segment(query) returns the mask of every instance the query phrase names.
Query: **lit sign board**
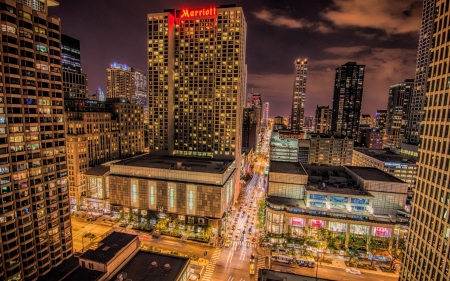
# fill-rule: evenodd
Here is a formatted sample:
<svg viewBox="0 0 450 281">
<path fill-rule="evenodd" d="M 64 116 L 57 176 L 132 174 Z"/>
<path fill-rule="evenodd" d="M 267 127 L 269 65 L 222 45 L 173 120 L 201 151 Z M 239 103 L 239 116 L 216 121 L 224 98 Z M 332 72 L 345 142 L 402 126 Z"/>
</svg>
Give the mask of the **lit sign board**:
<svg viewBox="0 0 450 281">
<path fill-rule="evenodd" d="M 217 8 L 213 7 L 212 8 L 206 9 L 205 8 L 201 9 L 183 9 L 180 11 L 178 11 L 179 18 L 189 18 L 193 17 L 210 16 L 216 16 L 217 14 Z"/>
</svg>

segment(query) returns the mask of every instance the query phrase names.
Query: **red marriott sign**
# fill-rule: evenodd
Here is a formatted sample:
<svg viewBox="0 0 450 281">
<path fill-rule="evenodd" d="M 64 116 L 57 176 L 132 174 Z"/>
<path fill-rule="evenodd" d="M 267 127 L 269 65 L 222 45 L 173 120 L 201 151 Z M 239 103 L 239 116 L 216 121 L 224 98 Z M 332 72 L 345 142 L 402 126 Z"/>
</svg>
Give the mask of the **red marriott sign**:
<svg viewBox="0 0 450 281">
<path fill-rule="evenodd" d="M 206 9 L 182 9 L 179 13 L 179 17 L 182 18 L 200 17 L 203 16 L 216 16 L 217 14 L 217 8 L 213 7 L 212 8 Z"/>
</svg>

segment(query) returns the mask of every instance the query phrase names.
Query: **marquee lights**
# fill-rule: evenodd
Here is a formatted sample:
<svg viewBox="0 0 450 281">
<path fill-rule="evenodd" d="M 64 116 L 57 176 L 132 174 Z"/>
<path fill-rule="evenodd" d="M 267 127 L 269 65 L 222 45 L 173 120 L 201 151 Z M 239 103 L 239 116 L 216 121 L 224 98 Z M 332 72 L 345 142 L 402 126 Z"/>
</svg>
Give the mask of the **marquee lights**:
<svg viewBox="0 0 450 281">
<path fill-rule="evenodd" d="M 182 9 L 180 13 L 180 18 L 187 18 L 203 16 L 216 16 L 217 14 L 217 8 L 213 7 L 212 8 L 206 9 Z"/>
</svg>

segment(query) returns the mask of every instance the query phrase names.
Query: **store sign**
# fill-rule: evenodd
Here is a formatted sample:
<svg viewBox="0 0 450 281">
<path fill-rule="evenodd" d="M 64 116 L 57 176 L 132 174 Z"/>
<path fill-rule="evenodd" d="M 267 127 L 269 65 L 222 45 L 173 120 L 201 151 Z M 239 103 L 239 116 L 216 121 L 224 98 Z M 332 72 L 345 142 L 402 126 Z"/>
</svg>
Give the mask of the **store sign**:
<svg viewBox="0 0 450 281">
<path fill-rule="evenodd" d="M 373 231 L 373 235 L 379 237 L 390 237 L 391 235 L 391 228 L 379 227 L 375 227 Z"/>
<path fill-rule="evenodd" d="M 203 16 L 216 16 L 217 14 L 217 8 L 213 7 L 214 8 L 204 9 L 183 9 L 180 11 L 179 12 L 179 17 L 182 18 L 200 17 Z"/>
<path fill-rule="evenodd" d="M 311 220 L 311 226 L 317 228 L 323 228 L 325 225 L 325 221 L 319 220 Z"/>
<path fill-rule="evenodd" d="M 305 227 L 305 219 L 303 218 L 292 218 L 291 223 L 292 226 L 301 227 Z"/>
</svg>

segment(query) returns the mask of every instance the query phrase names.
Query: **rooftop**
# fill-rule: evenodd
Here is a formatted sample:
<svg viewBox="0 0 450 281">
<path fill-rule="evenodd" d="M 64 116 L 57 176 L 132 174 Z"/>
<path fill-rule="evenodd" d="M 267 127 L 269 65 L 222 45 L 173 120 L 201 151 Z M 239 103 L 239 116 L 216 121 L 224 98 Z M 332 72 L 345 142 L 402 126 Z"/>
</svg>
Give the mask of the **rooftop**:
<svg viewBox="0 0 450 281">
<path fill-rule="evenodd" d="M 189 259 L 181 257 L 157 253 L 155 252 L 139 251 L 125 266 L 118 271 L 119 273 L 123 272 L 127 272 L 127 278 L 136 281 L 158 280 L 171 281 L 176 281 L 179 275 L 186 267 L 189 263 Z M 164 268 L 167 263 L 169 265 L 169 269 Z"/>
<path fill-rule="evenodd" d="M 362 153 L 366 155 L 384 162 L 399 163 L 412 164 L 416 164 L 418 157 L 416 157 L 409 155 L 397 153 L 393 152 L 394 151 L 380 149 L 362 148 L 354 148 L 354 152 L 355 151 Z"/>
<path fill-rule="evenodd" d="M 114 232 L 109 235 L 99 242 L 99 247 L 95 250 L 90 249 L 81 255 L 79 259 L 84 259 L 96 261 L 102 263 L 107 263 L 121 250 L 135 239 L 136 239 L 137 235 L 130 234 L 119 232 Z"/>
<path fill-rule="evenodd" d="M 138 167 L 179 170 L 184 170 L 196 172 L 201 172 L 221 174 L 225 172 L 233 162 L 229 161 L 223 161 L 213 160 L 209 158 L 196 158 L 186 157 L 164 156 L 152 155 L 146 154 L 141 156 L 121 161 L 114 164 L 115 165 L 121 165 L 134 167 Z"/>
<path fill-rule="evenodd" d="M 68 274 L 76 269 L 79 265 L 79 258 L 73 256 L 63 261 L 61 264 L 54 268 L 47 274 L 43 277 L 41 277 L 37 280 L 42 281 L 57 281 L 62 280 L 62 278 Z"/>
<path fill-rule="evenodd" d="M 375 181 L 386 182 L 395 182 L 406 183 L 396 177 L 389 174 L 376 168 L 367 167 L 349 166 L 345 166 L 345 169 L 346 168 L 353 172 L 360 177 L 365 180 Z"/>
<path fill-rule="evenodd" d="M 288 162 L 270 161 L 270 172 L 281 173 L 295 174 L 302 175 L 307 175 L 303 167 L 300 163 L 296 162 Z"/>
<path fill-rule="evenodd" d="M 352 138 L 347 136 L 341 136 L 333 135 L 321 134 L 311 133 L 313 134 L 308 134 L 308 137 L 311 139 L 319 138 L 322 139 L 332 139 L 330 138 L 341 140 L 347 139 L 348 140 L 352 140 Z"/>
<path fill-rule="evenodd" d="M 98 176 L 102 176 L 110 171 L 110 166 L 99 165 L 92 168 L 85 172 L 85 175 L 91 175 Z"/>
<path fill-rule="evenodd" d="M 105 274 L 105 272 L 102 272 L 88 269 L 88 268 L 79 267 L 76 269 L 69 275 L 65 278 L 61 279 L 48 279 L 53 277 L 46 278 L 52 273 L 47 274 L 43 280 L 54 280 L 73 281 L 77 281 L 84 280 L 95 281 Z"/>
</svg>

